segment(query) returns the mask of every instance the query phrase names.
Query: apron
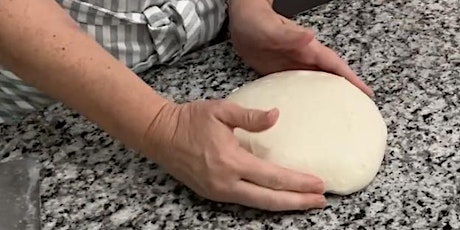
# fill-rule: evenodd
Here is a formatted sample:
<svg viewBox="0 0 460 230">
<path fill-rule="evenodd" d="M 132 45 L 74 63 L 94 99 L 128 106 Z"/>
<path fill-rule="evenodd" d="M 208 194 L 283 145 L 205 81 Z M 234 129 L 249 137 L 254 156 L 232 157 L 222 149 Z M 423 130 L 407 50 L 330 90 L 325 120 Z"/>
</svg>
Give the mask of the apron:
<svg viewBox="0 0 460 230">
<path fill-rule="evenodd" d="M 83 30 L 91 36 L 103 47 L 115 57 L 136 73 L 140 73 L 160 64 L 173 64 L 186 54 L 211 42 L 219 33 L 226 20 L 226 0 L 56 0 L 69 15 L 77 22 Z M 29 86 L 13 73 L 0 67 L 0 123 L 11 123 L 25 115 L 36 110 L 50 105 L 55 102 L 34 88 Z"/>
</svg>

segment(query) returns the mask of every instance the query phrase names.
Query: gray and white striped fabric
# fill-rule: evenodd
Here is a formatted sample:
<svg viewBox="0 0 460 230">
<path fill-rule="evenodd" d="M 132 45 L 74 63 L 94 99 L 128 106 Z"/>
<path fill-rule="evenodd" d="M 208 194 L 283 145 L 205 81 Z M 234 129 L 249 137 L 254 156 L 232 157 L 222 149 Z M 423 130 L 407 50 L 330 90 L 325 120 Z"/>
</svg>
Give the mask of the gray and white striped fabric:
<svg viewBox="0 0 460 230">
<path fill-rule="evenodd" d="M 124 63 L 136 73 L 142 72 L 158 64 L 171 64 L 176 62 L 187 53 L 207 44 L 218 34 L 225 20 L 226 14 L 226 0 L 56 0 L 82 28 L 86 32 L 115 57 Z M 35 110 L 49 105 L 54 102 L 37 90 L 27 85 L 11 72 L 0 69 L 0 123 L 11 123 L 15 119 Z"/>
</svg>

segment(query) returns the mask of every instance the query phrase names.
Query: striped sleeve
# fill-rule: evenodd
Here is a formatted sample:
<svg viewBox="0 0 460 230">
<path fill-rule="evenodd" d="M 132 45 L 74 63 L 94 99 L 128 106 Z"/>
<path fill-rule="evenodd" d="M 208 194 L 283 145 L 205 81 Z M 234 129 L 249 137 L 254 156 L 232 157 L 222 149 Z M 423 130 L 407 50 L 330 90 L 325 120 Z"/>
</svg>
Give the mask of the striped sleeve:
<svg viewBox="0 0 460 230">
<path fill-rule="evenodd" d="M 113 56 L 137 73 L 145 71 L 159 64 L 171 64 L 176 62 L 187 53 L 210 42 L 218 33 L 225 20 L 226 14 L 226 0 L 55 0 L 80 26 L 86 33 L 92 37 Z M 10 123 L 22 116 L 52 104 L 52 100 L 38 90 L 25 84 L 20 78 L 8 71 L 0 69 L 0 123 Z"/>
</svg>

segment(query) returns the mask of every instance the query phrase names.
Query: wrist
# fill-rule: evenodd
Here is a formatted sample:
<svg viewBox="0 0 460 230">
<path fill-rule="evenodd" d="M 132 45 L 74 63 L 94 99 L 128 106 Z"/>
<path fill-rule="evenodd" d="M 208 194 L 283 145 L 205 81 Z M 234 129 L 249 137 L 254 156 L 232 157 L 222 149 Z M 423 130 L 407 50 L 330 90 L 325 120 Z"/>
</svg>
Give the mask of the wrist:
<svg viewBox="0 0 460 230">
<path fill-rule="evenodd" d="M 171 143 L 178 125 L 179 116 L 180 112 L 180 105 L 172 101 L 168 101 L 161 106 L 156 114 L 152 118 L 143 135 L 141 140 L 139 149 L 141 153 L 145 155 L 149 158 L 155 161 L 158 161 L 160 152 L 164 152 L 166 146 Z"/>
</svg>

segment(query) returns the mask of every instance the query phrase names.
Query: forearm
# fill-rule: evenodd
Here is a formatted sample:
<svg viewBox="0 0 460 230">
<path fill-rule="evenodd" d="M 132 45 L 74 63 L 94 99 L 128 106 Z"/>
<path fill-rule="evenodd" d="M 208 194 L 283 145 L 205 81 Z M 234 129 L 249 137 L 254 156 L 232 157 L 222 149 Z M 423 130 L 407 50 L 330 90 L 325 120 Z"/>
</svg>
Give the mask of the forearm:
<svg viewBox="0 0 460 230">
<path fill-rule="evenodd" d="M 161 108 L 167 101 L 157 94 L 131 71 L 102 48 L 91 38 L 82 32 L 67 14 L 52 0 L 28 0 L 14 1 L 0 0 L 0 64 L 17 74 L 26 82 L 81 113 L 110 134 L 132 147 L 139 147 L 139 142 L 149 124 Z"/>
</svg>

